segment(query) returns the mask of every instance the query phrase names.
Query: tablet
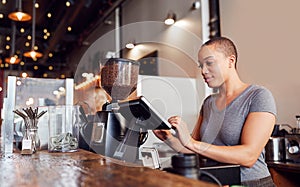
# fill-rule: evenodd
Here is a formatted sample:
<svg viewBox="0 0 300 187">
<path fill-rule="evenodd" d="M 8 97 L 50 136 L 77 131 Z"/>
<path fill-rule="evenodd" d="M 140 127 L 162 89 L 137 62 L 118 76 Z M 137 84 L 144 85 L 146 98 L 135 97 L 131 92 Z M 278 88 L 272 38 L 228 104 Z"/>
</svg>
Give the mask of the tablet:
<svg viewBox="0 0 300 187">
<path fill-rule="evenodd" d="M 119 112 L 127 121 L 134 119 L 142 128 L 147 130 L 164 129 L 171 129 L 172 125 L 164 118 L 162 116 L 151 104 L 144 96 L 140 96 L 139 98 L 127 101 L 119 102 Z"/>
</svg>

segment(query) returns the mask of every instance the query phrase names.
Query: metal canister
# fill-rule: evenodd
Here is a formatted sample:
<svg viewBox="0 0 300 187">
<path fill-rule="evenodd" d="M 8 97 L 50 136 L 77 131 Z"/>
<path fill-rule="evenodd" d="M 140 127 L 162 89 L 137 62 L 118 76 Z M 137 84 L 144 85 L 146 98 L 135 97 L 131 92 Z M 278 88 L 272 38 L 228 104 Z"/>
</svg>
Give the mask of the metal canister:
<svg viewBox="0 0 300 187">
<path fill-rule="evenodd" d="M 284 161 L 285 159 L 285 138 L 283 137 L 270 137 L 268 142 L 266 146 L 265 145 L 266 155 L 266 161 Z"/>
</svg>

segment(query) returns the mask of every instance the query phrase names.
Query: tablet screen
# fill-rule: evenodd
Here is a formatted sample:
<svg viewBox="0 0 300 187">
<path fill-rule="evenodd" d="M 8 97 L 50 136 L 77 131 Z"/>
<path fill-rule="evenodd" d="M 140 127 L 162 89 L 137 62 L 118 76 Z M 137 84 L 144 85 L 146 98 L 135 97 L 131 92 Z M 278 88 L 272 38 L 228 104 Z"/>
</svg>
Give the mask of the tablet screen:
<svg viewBox="0 0 300 187">
<path fill-rule="evenodd" d="M 129 100 L 130 101 L 119 102 L 119 111 L 125 119 L 129 121 L 133 119 L 137 121 L 137 125 L 138 124 L 145 129 L 149 130 L 162 129 L 169 129 L 172 127 L 170 123 L 164 118 L 162 116 L 151 104 L 144 96 L 142 96 L 137 99 Z"/>
</svg>

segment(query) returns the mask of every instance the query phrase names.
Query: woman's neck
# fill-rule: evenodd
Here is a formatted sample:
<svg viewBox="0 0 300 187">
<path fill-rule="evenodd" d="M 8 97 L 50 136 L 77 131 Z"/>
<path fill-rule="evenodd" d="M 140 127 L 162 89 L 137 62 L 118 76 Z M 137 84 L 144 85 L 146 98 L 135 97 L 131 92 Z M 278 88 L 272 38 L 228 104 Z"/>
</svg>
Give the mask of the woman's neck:
<svg viewBox="0 0 300 187">
<path fill-rule="evenodd" d="M 219 93 L 217 94 L 216 105 L 219 110 L 221 110 L 225 108 L 227 106 L 237 97 L 248 87 L 248 84 L 242 82 L 238 76 L 231 76 L 231 79 L 224 82 L 222 86 L 219 87 Z"/>
<path fill-rule="evenodd" d="M 248 87 L 248 84 L 247 84 L 242 81 L 241 80 L 237 74 L 235 73 L 226 80 L 225 81 L 221 86 L 219 89 L 219 92 L 220 96 L 224 97 L 230 97 L 236 95 L 240 93 L 247 87 Z"/>
</svg>

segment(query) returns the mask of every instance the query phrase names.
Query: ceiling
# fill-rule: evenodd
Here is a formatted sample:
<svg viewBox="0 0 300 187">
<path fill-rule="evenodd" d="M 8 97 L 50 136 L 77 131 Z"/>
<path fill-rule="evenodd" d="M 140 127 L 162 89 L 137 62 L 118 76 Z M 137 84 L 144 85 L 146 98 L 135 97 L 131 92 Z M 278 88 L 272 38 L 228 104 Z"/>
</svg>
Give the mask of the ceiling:
<svg viewBox="0 0 300 187">
<path fill-rule="evenodd" d="M 12 40 L 7 41 L 7 36 L 12 37 L 13 22 L 8 18 L 8 14 L 15 10 L 19 5 L 19 0 L 1 0 L 0 5 L 0 17 L 3 16 L 0 20 L 0 68 L 6 71 L 25 71 L 32 72 L 32 77 L 64 78 L 62 77 L 57 77 L 59 71 L 59 74 L 68 73 L 68 58 L 74 49 L 82 46 L 84 41 L 109 15 L 115 8 L 121 4 L 125 0 L 35 0 L 39 6 L 36 10 L 35 39 L 35 45 L 38 46 L 38 51 L 42 53 L 44 56 L 35 60 L 23 56 L 24 52 L 30 51 L 32 42 L 33 41 L 28 39 L 28 35 L 32 35 L 32 20 L 25 22 L 15 22 L 16 27 L 15 44 L 15 51 L 22 60 L 20 64 L 6 64 L 4 59 L 10 56 L 12 51 Z M 22 0 L 21 7 L 23 11 L 32 15 L 33 1 L 31 0 Z M 46 29 L 49 35 L 47 39 L 43 38 L 46 35 L 45 30 Z M 68 8 L 66 5 L 67 1 L 71 4 Z M 47 17 L 48 13 L 51 13 L 51 18 Z M 24 33 L 20 32 L 23 27 Z M 25 47 L 26 42 L 30 45 Z M 71 27 L 70 31 L 66 28 Z M 10 45 L 10 49 L 6 48 Z"/>
</svg>

